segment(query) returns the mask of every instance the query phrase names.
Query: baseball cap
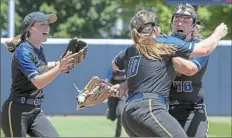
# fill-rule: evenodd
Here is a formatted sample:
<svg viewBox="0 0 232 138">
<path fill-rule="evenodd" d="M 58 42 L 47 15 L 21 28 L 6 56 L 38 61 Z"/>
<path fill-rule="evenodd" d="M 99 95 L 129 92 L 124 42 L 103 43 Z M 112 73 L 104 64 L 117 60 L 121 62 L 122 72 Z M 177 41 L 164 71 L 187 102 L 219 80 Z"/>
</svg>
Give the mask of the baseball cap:
<svg viewBox="0 0 232 138">
<path fill-rule="evenodd" d="M 24 18 L 23 25 L 23 29 L 25 29 L 32 25 L 32 24 L 36 22 L 47 21 L 50 23 L 54 23 L 57 19 L 57 18 L 56 14 L 46 14 L 42 12 L 38 11 L 39 12 L 33 12 L 29 14 Z"/>
</svg>

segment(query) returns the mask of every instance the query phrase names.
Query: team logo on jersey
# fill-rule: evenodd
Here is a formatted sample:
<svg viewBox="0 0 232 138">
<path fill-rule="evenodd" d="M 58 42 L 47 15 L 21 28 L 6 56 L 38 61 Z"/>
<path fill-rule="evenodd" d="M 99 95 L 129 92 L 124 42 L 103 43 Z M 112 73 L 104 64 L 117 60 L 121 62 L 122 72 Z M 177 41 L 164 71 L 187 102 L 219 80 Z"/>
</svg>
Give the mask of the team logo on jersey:
<svg viewBox="0 0 232 138">
<path fill-rule="evenodd" d="M 131 57 L 128 63 L 127 78 L 133 77 L 137 75 L 140 61 L 141 60 L 141 56 L 134 56 L 132 57 Z"/>
</svg>

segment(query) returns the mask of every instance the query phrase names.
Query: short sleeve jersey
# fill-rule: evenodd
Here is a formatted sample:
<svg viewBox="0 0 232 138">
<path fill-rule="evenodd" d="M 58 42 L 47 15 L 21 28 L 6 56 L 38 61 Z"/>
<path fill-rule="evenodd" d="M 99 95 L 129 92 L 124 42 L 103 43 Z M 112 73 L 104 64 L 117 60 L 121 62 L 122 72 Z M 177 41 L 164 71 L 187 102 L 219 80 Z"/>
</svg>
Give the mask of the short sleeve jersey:
<svg viewBox="0 0 232 138">
<path fill-rule="evenodd" d="M 170 37 L 162 36 L 161 37 L 157 37 L 153 40 L 160 43 L 170 44 L 168 45 L 173 46 L 175 46 L 177 50 L 174 55 L 168 55 L 162 58 L 162 60 L 150 60 L 140 55 L 135 46 L 131 46 L 129 47 L 125 50 L 120 52 L 114 59 L 114 61 L 118 68 L 122 70 L 125 69 L 126 73 L 127 80 L 128 82 L 129 96 L 133 95 L 137 93 L 156 93 L 162 95 L 167 98 L 169 95 L 170 89 L 172 82 L 175 78 L 175 71 L 172 64 L 171 59 L 174 56 L 187 57 L 190 55 L 194 48 L 194 43 L 186 42 L 185 42 L 180 39 L 174 37 Z"/>
<path fill-rule="evenodd" d="M 187 76 L 182 74 L 178 74 L 176 78 L 173 82 L 171 89 L 170 96 L 170 100 L 185 100 L 198 101 L 202 99 L 204 99 L 204 94 L 202 86 L 202 80 L 204 75 L 206 71 L 209 58 L 209 56 L 203 56 L 201 57 L 196 57 L 188 59 L 190 60 L 197 66 L 198 70 L 198 71 L 195 75 L 191 76 Z M 197 43 L 201 41 L 199 40 L 192 40 Z"/>
<path fill-rule="evenodd" d="M 42 98 L 44 97 L 43 90 L 41 89 L 37 89 L 33 84 L 31 81 L 33 78 L 47 71 L 47 61 L 43 51 L 43 46 L 41 45 L 39 49 L 33 46 L 29 41 L 25 41 L 19 45 L 13 55 L 12 64 L 11 66 L 12 78 L 11 92 L 10 97 L 13 98 L 17 97 L 36 98 Z"/>
</svg>

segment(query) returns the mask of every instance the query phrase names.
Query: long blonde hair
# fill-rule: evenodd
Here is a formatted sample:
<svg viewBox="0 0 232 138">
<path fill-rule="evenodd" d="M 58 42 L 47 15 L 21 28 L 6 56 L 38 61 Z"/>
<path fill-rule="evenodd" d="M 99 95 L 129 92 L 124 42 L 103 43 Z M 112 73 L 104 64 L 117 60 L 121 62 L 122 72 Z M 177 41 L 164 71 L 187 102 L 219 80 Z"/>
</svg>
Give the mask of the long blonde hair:
<svg viewBox="0 0 232 138">
<path fill-rule="evenodd" d="M 131 25 L 131 35 L 134 42 L 136 48 L 140 54 L 149 59 L 154 60 L 162 59 L 162 56 L 169 55 L 171 55 L 175 53 L 176 49 L 175 47 L 162 43 L 157 42 L 153 40 L 153 37 L 154 27 L 158 28 L 156 16 L 156 14 L 152 12 L 144 10 L 137 12 L 135 16 L 132 18 L 130 23 Z"/>
</svg>

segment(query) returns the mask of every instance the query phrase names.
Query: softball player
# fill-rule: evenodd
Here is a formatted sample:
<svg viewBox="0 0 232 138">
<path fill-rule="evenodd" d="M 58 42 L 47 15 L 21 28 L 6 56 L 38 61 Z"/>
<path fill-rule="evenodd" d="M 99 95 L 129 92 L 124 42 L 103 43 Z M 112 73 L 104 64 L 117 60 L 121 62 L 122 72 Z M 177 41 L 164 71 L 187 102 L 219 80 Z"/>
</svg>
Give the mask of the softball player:
<svg viewBox="0 0 232 138">
<path fill-rule="evenodd" d="M 222 24 L 215 30 L 214 34 L 206 40 L 196 44 L 189 42 L 185 42 L 177 38 L 170 36 L 168 37 L 164 36 L 160 36 L 160 30 L 155 13 L 146 11 L 140 11 L 131 19 L 131 26 L 132 38 L 135 44 L 136 45 L 132 46 L 121 52 L 114 58 L 113 63 L 114 70 L 126 70 L 127 81 L 120 85 L 114 85 L 113 88 L 118 89 L 122 92 L 127 88 L 129 97 L 122 116 L 122 123 L 129 136 L 136 137 L 154 137 L 158 136 L 167 137 L 187 137 L 185 132 L 177 121 L 168 112 L 168 97 L 171 85 L 175 78 L 175 71 L 171 59 L 175 56 L 181 57 L 198 56 L 203 56 L 208 54 L 214 50 L 219 40 L 227 34 L 227 29 L 226 25 Z"/>
<path fill-rule="evenodd" d="M 179 57 L 173 58 L 174 67 L 179 73 L 173 83 L 169 97 L 170 103 L 169 102 L 170 107 L 169 112 L 182 126 L 189 137 L 206 137 L 208 129 L 208 122 L 205 104 L 203 104 L 204 98 L 202 83 L 202 79 L 206 71 L 208 62 L 208 56 L 203 57 L 199 57 L 189 59 L 191 60 L 184 59 Z M 197 25 L 197 14 L 194 8 L 189 4 L 184 3 L 179 5 L 178 5 L 173 13 L 172 24 L 172 28 L 173 36 L 180 38 L 186 41 L 192 41 L 199 42 L 201 37 L 199 33 L 199 25 Z"/>
<path fill-rule="evenodd" d="M 125 95 L 119 98 L 117 97 L 109 97 L 107 103 L 108 106 L 107 111 L 107 119 L 114 121 L 117 119 L 117 123 L 115 133 L 115 137 L 120 137 L 121 135 L 121 129 L 122 127 L 121 122 L 121 116 L 123 112 L 124 106 L 125 108 L 125 103 L 127 98 L 125 97 L 128 95 Z M 121 83 L 125 81 L 126 79 L 125 72 L 120 71 L 116 71 L 111 68 L 113 67 L 110 67 L 109 71 L 108 69 L 107 77 L 106 77 L 109 82 L 114 85 L 115 84 Z"/>
<path fill-rule="evenodd" d="M 23 22 L 24 26 L 22 34 L 16 37 L 11 41 L 7 42 L 8 50 L 13 53 L 13 57 L 11 67 L 12 79 L 11 92 L 8 98 L 4 103 L 2 108 L 1 123 L 2 128 L 4 133 L 6 137 L 26 137 L 26 133 L 27 134 L 33 137 L 58 137 L 59 135 L 56 130 L 44 114 L 41 109 L 41 103 L 44 96 L 43 88 L 56 78 L 62 71 L 67 69 L 70 66 L 72 66 L 73 56 L 75 55 L 68 52 L 56 65 L 55 63 L 47 62 L 43 51 L 43 47 L 41 43 L 46 41 L 50 30 L 49 23 L 53 23 L 57 20 L 57 16 L 54 14 L 45 14 L 41 12 L 34 12 L 29 14 L 25 17 Z"/>
</svg>

